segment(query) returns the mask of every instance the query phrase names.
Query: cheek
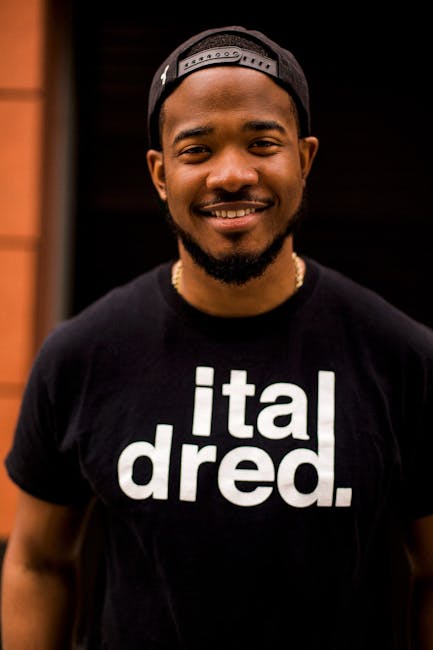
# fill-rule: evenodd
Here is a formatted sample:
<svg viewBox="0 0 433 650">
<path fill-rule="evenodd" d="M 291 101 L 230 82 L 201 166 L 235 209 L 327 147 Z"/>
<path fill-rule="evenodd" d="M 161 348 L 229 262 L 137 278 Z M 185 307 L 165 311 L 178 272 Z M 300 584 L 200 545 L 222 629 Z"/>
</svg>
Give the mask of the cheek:
<svg viewBox="0 0 433 650">
<path fill-rule="evenodd" d="M 190 206 L 194 199 L 194 194 L 187 183 L 177 179 L 170 178 L 170 179 L 166 184 L 166 200 L 167 206 L 172 216 L 177 220 L 183 221 L 183 215 L 190 212 Z"/>
<path fill-rule="evenodd" d="M 286 168 L 282 169 L 274 169 L 274 171 L 269 178 L 269 187 L 272 187 L 274 192 L 284 201 L 289 201 L 297 200 L 302 193 L 304 188 L 304 181 L 300 167 L 296 166 L 291 168 L 290 171 Z"/>
<path fill-rule="evenodd" d="M 166 169 L 166 179 L 165 184 L 168 201 L 169 200 L 191 201 L 197 194 L 203 186 L 203 174 L 199 174 L 196 167 L 185 165 L 181 167 L 169 168 Z"/>
<path fill-rule="evenodd" d="M 269 181 L 272 182 L 280 187 L 295 187 L 302 184 L 302 170 L 299 156 L 297 152 L 293 150 L 284 153 L 284 154 L 265 159 L 266 163 L 263 167 L 263 173 Z"/>
</svg>

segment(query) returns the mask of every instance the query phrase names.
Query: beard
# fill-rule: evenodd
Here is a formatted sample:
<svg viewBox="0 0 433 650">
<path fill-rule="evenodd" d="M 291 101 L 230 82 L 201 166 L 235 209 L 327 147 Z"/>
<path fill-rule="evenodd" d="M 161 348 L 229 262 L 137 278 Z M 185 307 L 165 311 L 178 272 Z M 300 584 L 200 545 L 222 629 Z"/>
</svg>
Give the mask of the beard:
<svg viewBox="0 0 433 650">
<path fill-rule="evenodd" d="M 206 252 L 195 239 L 175 222 L 168 209 L 168 205 L 164 203 L 164 215 L 171 230 L 182 243 L 184 247 L 196 264 L 202 268 L 208 275 L 226 284 L 242 285 L 253 279 L 261 276 L 274 261 L 281 250 L 287 238 L 296 231 L 304 214 L 305 208 L 305 195 L 303 195 L 299 206 L 283 230 L 275 236 L 268 246 L 256 254 L 237 252 L 231 253 L 220 257 L 216 257 Z"/>
</svg>

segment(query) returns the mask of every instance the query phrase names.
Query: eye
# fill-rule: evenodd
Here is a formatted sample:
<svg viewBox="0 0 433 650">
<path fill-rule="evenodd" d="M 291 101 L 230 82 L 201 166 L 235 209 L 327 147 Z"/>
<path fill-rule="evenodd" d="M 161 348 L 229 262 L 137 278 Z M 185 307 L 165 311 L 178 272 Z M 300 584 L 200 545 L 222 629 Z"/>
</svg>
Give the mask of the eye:
<svg viewBox="0 0 433 650">
<path fill-rule="evenodd" d="M 249 149 L 254 151 L 252 152 L 256 154 L 270 155 L 277 152 L 280 148 L 281 145 L 277 142 L 268 138 L 263 138 L 252 141 L 249 145 Z"/>
<path fill-rule="evenodd" d="M 209 147 L 202 145 L 190 145 L 181 149 L 176 156 L 180 157 L 193 160 L 197 159 L 201 159 L 206 156 L 209 155 L 210 151 Z"/>
</svg>

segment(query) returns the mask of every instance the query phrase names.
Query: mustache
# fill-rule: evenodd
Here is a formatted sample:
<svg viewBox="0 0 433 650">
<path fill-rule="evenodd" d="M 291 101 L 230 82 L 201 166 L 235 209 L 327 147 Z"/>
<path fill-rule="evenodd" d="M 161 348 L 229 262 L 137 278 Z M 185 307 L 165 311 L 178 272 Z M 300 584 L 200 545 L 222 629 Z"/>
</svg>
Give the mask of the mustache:
<svg viewBox="0 0 433 650">
<path fill-rule="evenodd" d="M 210 198 L 208 198 L 204 201 L 197 204 L 197 208 L 204 210 L 209 206 L 220 203 L 241 202 L 246 202 L 259 203 L 269 205 L 273 204 L 273 200 L 268 197 L 261 197 L 244 190 L 233 192 L 219 192 L 215 194 Z"/>
</svg>

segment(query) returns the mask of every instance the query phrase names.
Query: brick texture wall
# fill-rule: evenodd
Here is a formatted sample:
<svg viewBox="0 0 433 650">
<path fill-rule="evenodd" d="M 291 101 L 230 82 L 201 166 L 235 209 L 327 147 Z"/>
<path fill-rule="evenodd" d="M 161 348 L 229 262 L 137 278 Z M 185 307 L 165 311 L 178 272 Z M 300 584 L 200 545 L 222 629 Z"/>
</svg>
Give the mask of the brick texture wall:
<svg viewBox="0 0 433 650">
<path fill-rule="evenodd" d="M 42 122 L 44 107 L 44 0 L 1 0 L 0 5 L 0 458 L 0 538 L 6 539 L 11 528 L 16 499 L 16 490 L 7 477 L 3 462 L 11 441 L 24 385 L 35 350 L 35 317 L 38 269 L 41 233 L 42 161 Z"/>
</svg>

